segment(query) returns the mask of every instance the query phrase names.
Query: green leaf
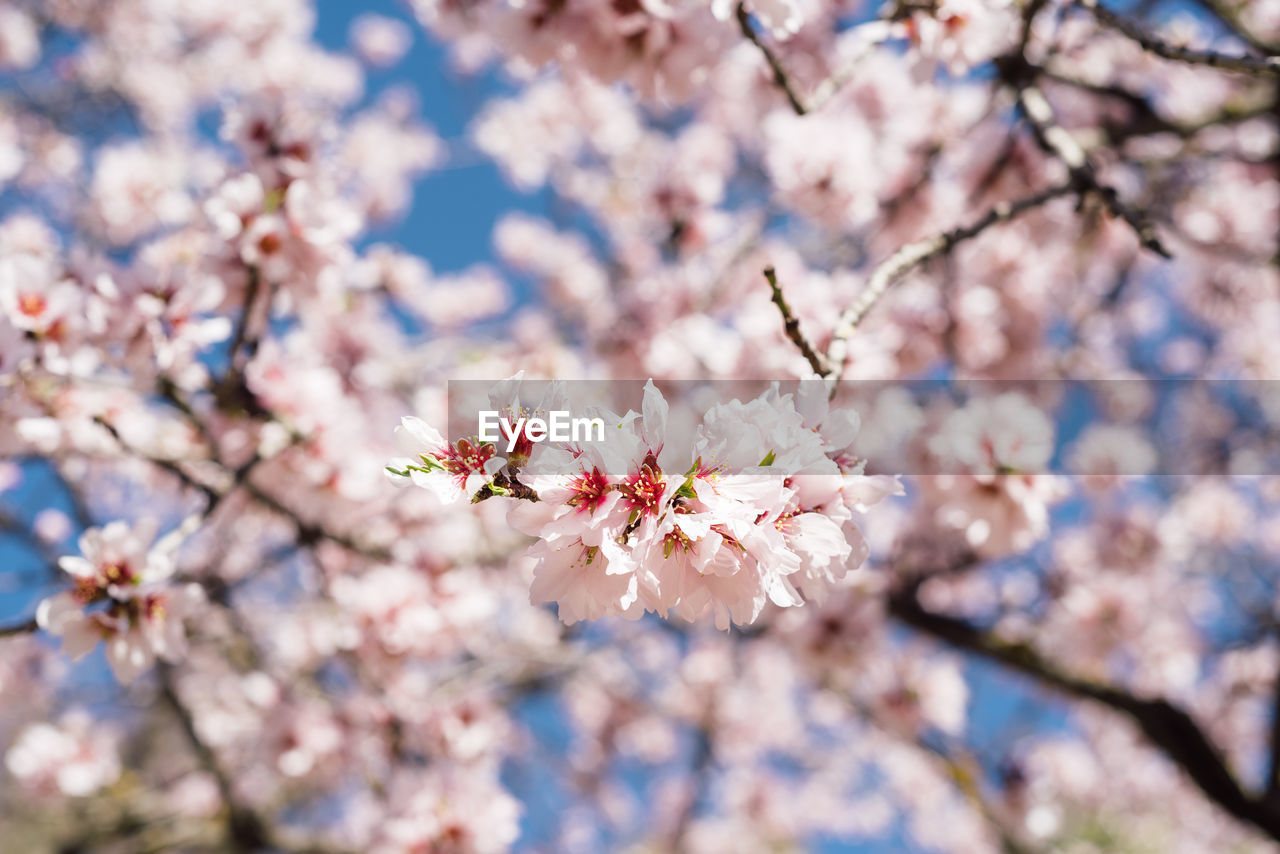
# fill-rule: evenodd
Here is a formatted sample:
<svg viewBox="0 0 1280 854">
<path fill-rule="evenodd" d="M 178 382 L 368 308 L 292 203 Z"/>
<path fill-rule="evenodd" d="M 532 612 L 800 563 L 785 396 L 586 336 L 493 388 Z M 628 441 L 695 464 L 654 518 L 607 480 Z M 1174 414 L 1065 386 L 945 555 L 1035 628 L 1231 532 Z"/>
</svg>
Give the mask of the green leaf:
<svg viewBox="0 0 1280 854">
<path fill-rule="evenodd" d="M 264 213 L 269 214 L 273 213 L 279 209 L 282 205 L 284 200 L 284 189 L 276 189 L 266 194 L 263 204 Z"/>
</svg>

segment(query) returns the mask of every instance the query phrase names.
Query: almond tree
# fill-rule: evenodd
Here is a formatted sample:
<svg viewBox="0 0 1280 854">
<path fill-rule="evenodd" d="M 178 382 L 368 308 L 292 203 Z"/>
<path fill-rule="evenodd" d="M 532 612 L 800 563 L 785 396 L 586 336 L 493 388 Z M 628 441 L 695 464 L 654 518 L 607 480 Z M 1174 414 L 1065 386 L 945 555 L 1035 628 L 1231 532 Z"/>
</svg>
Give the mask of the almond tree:
<svg viewBox="0 0 1280 854">
<path fill-rule="evenodd" d="M 364 852 L 642 851 L 1266 852 L 1280 840 L 1280 643 L 1276 638 L 1280 547 L 1272 375 L 1280 363 L 1279 14 L 1268 2 L 1053 0 L 852 3 L 811 0 L 412 0 L 399 16 L 356 15 L 346 53 L 320 47 L 316 16 L 355 15 L 337 3 L 11 0 L 0 8 L 0 747 L 0 848 L 17 851 Z M 450 382 L 494 382 L 493 405 L 515 421 L 539 380 L 601 381 L 635 402 L 601 412 L 610 438 L 597 446 L 484 441 L 448 430 Z M 449 273 L 383 229 L 413 209 L 443 230 L 459 202 L 418 179 L 482 157 L 545 210 L 505 212 L 492 228 L 492 257 Z M 480 95 L 464 140 L 443 141 L 429 126 L 436 96 L 398 62 L 441 50 L 453 87 Z M 692 404 L 677 380 L 716 388 L 715 404 Z M 403 84 L 366 93 L 374 73 Z"/>
</svg>

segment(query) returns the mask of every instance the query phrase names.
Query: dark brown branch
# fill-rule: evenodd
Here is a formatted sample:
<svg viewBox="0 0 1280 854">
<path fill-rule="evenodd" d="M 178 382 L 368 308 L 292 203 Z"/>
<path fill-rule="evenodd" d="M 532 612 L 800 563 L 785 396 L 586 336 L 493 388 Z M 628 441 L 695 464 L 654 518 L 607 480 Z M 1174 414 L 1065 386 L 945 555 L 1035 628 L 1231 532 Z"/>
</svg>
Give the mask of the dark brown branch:
<svg viewBox="0 0 1280 854">
<path fill-rule="evenodd" d="M 671 836 L 671 851 L 676 852 L 689 852 L 688 836 L 690 828 L 697 814 L 699 797 L 707 788 L 707 779 L 713 766 L 712 714 L 709 708 L 703 720 L 695 730 L 690 767 L 687 773 L 687 778 L 691 783 L 686 799 L 674 824 Z"/>
<path fill-rule="evenodd" d="M 365 545 L 344 534 L 331 531 L 315 523 L 303 519 L 293 510 L 248 480 L 244 485 L 245 489 L 255 500 L 289 520 L 297 530 L 299 542 L 304 545 L 309 545 L 323 539 L 341 546 L 351 552 L 374 561 L 385 562 L 391 560 L 391 555 L 386 549 Z"/>
<path fill-rule="evenodd" d="M 853 78 L 860 63 L 882 42 L 893 37 L 895 31 L 892 25 L 894 21 L 906 16 L 912 5 L 900 3 L 896 10 L 887 18 L 861 24 L 856 30 L 862 39 L 849 56 L 844 57 L 843 66 L 814 87 L 807 98 L 802 97 L 796 89 L 780 59 L 762 40 L 756 31 L 743 4 L 739 3 L 735 14 L 743 36 L 760 51 L 772 71 L 774 83 L 785 94 L 792 109 L 798 115 L 803 116 L 821 109 Z"/>
<path fill-rule="evenodd" d="M 243 306 L 228 351 L 228 373 L 238 372 L 242 369 L 241 356 L 242 347 L 248 339 L 251 320 L 256 307 L 257 299 L 260 288 L 260 275 L 256 267 L 249 267 L 247 271 L 248 278 Z"/>
<path fill-rule="evenodd" d="M 759 37 L 752 24 L 744 3 L 737 3 L 735 14 L 741 31 L 744 37 L 759 49 L 772 71 L 775 84 L 785 95 L 794 112 L 802 117 L 810 111 L 791 84 L 788 74 L 778 58 L 773 52 Z"/>
<path fill-rule="evenodd" d="M 1247 28 L 1237 10 L 1230 7 L 1227 3 L 1216 0 L 1197 0 L 1196 4 L 1204 10 L 1234 35 L 1242 40 L 1255 50 L 1261 53 L 1270 55 L 1280 50 L 1280 45 L 1257 36 Z"/>
<path fill-rule="evenodd" d="M 1030 123 L 1040 146 L 1063 163 L 1067 168 L 1076 191 L 1082 195 L 1089 193 L 1096 195 L 1112 215 L 1125 221 L 1134 231 L 1143 247 L 1164 258 L 1171 257 L 1145 216 L 1121 199 L 1118 192 L 1100 179 L 1095 166 L 1077 140 L 1057 122 L 1050 104 L 1042 92 L 1032 81 L 1033 68 L 1020 58 L 1007 58 L 997 63 L 1002 75 L 1016 92 L 1020 109 Z"/>
<path fill-rule="evenodd" d="M 1191 64 L 1201 65 L 1221 70 L 1254 75 L 1271 75 L 1280 74 L 1280 57 L 1274 56 L 1260 57 L 1223 54 L 1214 51 L 1188 48 L 1170 43 L 1144 30 L 1139 24 L 1108 9 L 1095 0 L 1076 0 L 1077 5 L 1091 12 L 1099 22 L 1119 32 L 1133 41 L 1146 51 L 1166 59 Z"/>
<path fill-rule="evenodd" d="M 214 777 L 222 800 L 227 810 L 227 830 L 229 839 L 239 850 L 250 852 L 265 848 L 269 843 L 269 834 L 263 821 L 255 812 L 241 805 L 238 800 L 230 777 L 213 750 L 200 738 L 190 712 L 177 693 L 170 665 L 159 661 L 157 671 L 163 700 L 173 713 L 186 739 L 202 767 Z"/>
<path fill-rule="evenodd" d="M 182 483 L 203 493 L 207 500 L 205 516 L 209 515 L 225 495 L 213 487 L 198 480 L 190 474 L 175 461 L 152 457 L 141 454 L 126 443 L 114 425 L 101 416 L 95 416 L 93 420 L 107 431 L 125 452 L 143 459 L 155 466 L 177 477 Z"/>
<path fill-rule="evenodd" d="M 0 627 L 0 638 L 32 633 L 38 630 L 38 626 L 35 619 L 33 618 L 18 624 Z"/>
<path fill-rule="evenodd" d="M 1129 716 L 1151 742 L 1177 764 L 1203 793 L 1236 819 L 1254 826 L 1274 839 L 1280 840 L 1280 814 L 1263 799 L 1255 799 L 1245 792 L 1224 763 L 1219 752 L 1187 712 L 1163 699 L 1143 699 L 1110 685 L 1085 679 L 1062 671 L 1025 644 L 1004 642 L 960 619 L 926 611 L 911 590 L 891 596 L 888 612 L 899 621 L 931 637 L 1026 675 L 1073 698 L 1093 701 Z"/>
<path fill-rule="evenodd" d="M 1001 850 L 1006 854 L 1031 854 L 1032 850 L 1013 834 L 983 791 L 982 780 L 982 769 L 976 758 L 968 754 L 955 755 L 946 747 L 930 744 L 925 738 L 916 737 L 911 743 L 936 757 L 946 770 L 954 786 L 984 819 L 1000 841 Z"/>
<path fill-rule="evenodd" d="M 763 274 L 771 289 L 773 303 L 777 306 L 782 318 L 785 332 L 788 338 L 799 350 L 818 377 L 826 377 L 828 370 L 822 356 L 813 348 L 800 329 L 799 322 L 786 301 L 777 279 L 775 269 L 770 265 L 764 269 Z"/>
<path fill-rule="evenodd" d="M 232 472 L 232 483 L 227 489 L 219 489 L 199 481 L 174 461 L 150 457 L 127 445 L 112 424 L 99 417 L 94 420 L 110 433 L 122 449 L 174 475 L 184 484 L 203 493 L 207 500 L 204 515 L 206 519 L 220 503 L 237 488 L 243 488 L 259 503 L 288 519 L 296 527 L 300 542 L 308 544 L 323 540 L 331 541 L 355 553 L 376 561 L 390 560 L 390 554 L 385 550 L 364 545 L 346 535 L 330 531 L 314 523 L 304 520 L 294 511 L 248 479 L 252 469 L 263 459 L 256 455 Z M 188 405 L 184 411 L 192 411 Z"/>
<path fill-rule="evenodd" d="M 1274 707 L 1272 711 L 1272 717 L 1270 735 L 1270 751 L 1264 799 L 1273 804 L 1280 804 L 1280 672 L 1275 679 L 1273 690 Z"/>
<path fill-rule="evenodd" d="M 1122 143 L 1133 137 L 1162 133 L 1170 133 L 1188 139 L 1209 128 L 1240 123 L 1267 114 L 1270 108 L 1269 99 L 1255 98 L 1256 93 L 1234 98 L 1221 105 L 1220 109 L 1209 117 L 1192 122 L 1179 122 L 1162 116 L 1147 98 L 1116 83 L 1098 84 L 1079 79 L 1054 70 L 1038 67 L 1035 72 L 1042 79 L 1124 104 L 1130 112 L 1130 118 L 1123 122 L 1103 122 L 1102 128 L 1111 144 Z"/>
</svg>

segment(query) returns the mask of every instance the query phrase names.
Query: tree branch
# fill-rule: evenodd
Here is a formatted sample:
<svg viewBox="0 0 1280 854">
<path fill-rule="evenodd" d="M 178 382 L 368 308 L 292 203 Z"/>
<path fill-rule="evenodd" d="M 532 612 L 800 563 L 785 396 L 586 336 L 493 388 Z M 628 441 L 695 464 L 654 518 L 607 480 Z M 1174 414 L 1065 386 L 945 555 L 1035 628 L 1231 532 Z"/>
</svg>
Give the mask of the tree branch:
<svg viewBox="0 0 1280 854">
<path fill-rule="evenodd" d="M 1276 677 L 1273 693 L 1274 709 L 1273 707 L 1270 735 L 1270 752 L 1264 799 L 1271 803 L 1280 803 L 1280 672 Z"/>
<path fill-rule="evenodd" d="M 671 835 L 671 851 L 683 854 L 689 851 L 688 838 L 690 828 L 698 813 L 698 801 L 700 794 L 708 788 L 706 784 L 713 763 L 712 726 L 712 713 L 709 707 L 703 720 L 695 729 L 691 759 L 686 778 L 690 784 L 686 793 L 686 799 L 676 819 Z"/>
<path fill-rule="evenodd" d="M 983 770 L 976 758 L 967 754 L 953 755 L 953 751 L 943 746 L 930 744 L 927 740 L 918 737 L 912 741 L 917 747 L 934 755 L 946 770 L 953 784 L 977 812 L 981 815 L 998 838 L 1004 854 L 1031 854 L 1032 850 L 1014 835 L 983 791 L 982 782 Z"/>
<path fill-rule="evenodd" d="M 1040 145 L 1064 164 L 1067 168 L 1076 191 L 1081 194 L 1093 193 L 1098 196 L 1111 214 L 1126 221 L 1135 233 L 1143 247 L 1164 258 L 1171 258 L 1170 254 L 1159 240 L 1153 227 L 1142 214 L 1122 200 L 1115 188 L 1101 181 L 1094 165 L 1077 140 L 1057 122 L 1051 106 L 1041 90 L 1032 83 L 1028 76 L 1035 70 L 1020 58 L 1009 58 L 999 64 L 1001 73 L 1015 90 L 1020 108 L 1031 124 Z"/>
<path fill-rule="evenodd" d="M 1219 0 L 1198 0 L 1197 4 L 1236 36 L 1261 53 L 1270 55 L 1280 50 L 1280 44 L 1259 37 L 1250 31 L 1245 25 L 1237 9 L 1231 7 L 1226 3 Z"/>
<path fill-rule="evenodd" d="M 761 41 L 752 24 L 744 3 L 738 2 L 735 13 L 741 31 L 744 37 L 759 49 L 772 71 L 775 83 L 783 92 L 796 115 L 804 116 L 810 111 L 791 84 L 788 74 L 778 58 L 768 46 Z"/>
<path fill-rule="evenodd" d="M 1103 121 L 1102 128 L 1111 144 L 1121 144 L 1134 137 L 1163 133 L 1170 133 L 1187 140 L 1210 127 L 1235 124 L 1269 114 L 1270 98 L 1263 99 L 1247 94 L 1228 100 L 1212 115 L 1193 122 L 1180 122 L 1163 117 L 1146 97 L 1115 83 L 1097 84 L 1076 78 L 1050 68 L 1036 67 L 1036 73 L 1043 79 L 1084 92 L 1117 101 L 1129 109 L 1131 118 L 1124 122 Z"/>
<path fill-rule="evenodd" d="M 1201 65 L 1221 70 L 1254 75 L 1271 75 L 1280 74 L 1280 57 L 1275 56 L 1261 57 L 1222 54 L 1214 51 L 1188 48 L 1170 43 L 1147 32 L 1138 24 L 1104 7 L 1096 0 L 1076 0 L 1076 4 L 1092 13 L 1099 22 L 1119 32 L 1135 42 L 1146 51 L 1166 59 L 1191 64 Z"/>
<path fill-rule="evenodd" d="M 1263 799 L 1255 799 L 1245 792 L 1228 769 L 1216 748 L 1186 711 L 1162 699 L 1143 699 L 1110 685 L 1085 679 L 1062 671 L 1026 645 L 1002 641 L 960 619 L 928 611 L 920 605 L 912 588 L 889 597 L 888 612 L 899 621 L 936 639 L 1024 674 L 1073 698 L 1093 701 L 1129 716 L 1153 745 L 1159 748 L 1186 773 L 1192 782 L 1209 798 L 1234 817 L 1261 830 L 1273 839 L 1280 840 L 1280 811 L 1275 810 Z"/>
<path fill-rule="evenodd" d="M 200 738 L 189 710 L 177 694 L 170 665 L 164 662 L 157 662 L 157 674 L 160 682 L 161 696 L 176 718 L 185 737 L 200 763 L 214 778 L 227 811 L 227 829 L 230 839 L 240 851 L 253 851 L 266 847 L 269 843 L 267 827 L 258 815 L 238 802 L 231 779 L 213 750 Z"/>
<path fill-rule="evenodd" d="M 818 377 L 826 377 L 828 370 L 822 356 L 813 348 L 800 329 L 798 320 L 794 315 L 785 299 L 777 279 L 775 269 L 771 266 L 764 268 L 763 274 L 769 284 L 772 294 L 772 301 L 778 308 L 783 320 L 785 333 L 800 351 Z"/>
<path fill-rule="evenodd" d="M 249 329 L 253 313 L 256 308 L 258 294 L 261 286 L 261 276 L 257 268 L 251 266 L 247 268 L 248 279 L 243 306 L 228 349 L 228 366 L 224 381 L 232 375 L 242 372 L 244 364 L 241 358 L 242 346 L 249 341 Z"/>
<path fill-rule="evenodd" d="M 848 358 L 848 340 L 865 317 L 889 288 L 921 264 L 951 251 L 955 246 L 980 234 L 991 226 L 1008 221 L 1049 201 L 1076 192 L 1073 185 L 1067 183 L 1011 202 L 1007 201 L 997 204 L 978 220 L 973 223 L 903 246 L 874 269 L 865 287 L 854 302 L 840 315 L 826 354 L 827 371 L 824 375 L 832 385 L 841 376 Z"/>
<path fill-rule="evenodd" d="M 391 555 L 384 549 L 364 545 L 349 536 L 328 530 L 317 524 L 303 519 L 293 510 L 249 480 L 251 469 L 264 459 L 256 454 L 249 461 L 230 472 L 231 482 L 227 488 L 216 488 L 195 478 L 174 461 L 147 456 L 126 444 L 114 426 L 98 416 L 95 421 L 110 433 L 123 450 L 172 474 L 184 484 L 202 492 L 206 498 L 204 517 L 208 517 L 226 497 L 238 488 L 242 488 L 261 505 L 287 518 L 297 528 L 299 540 L 304 543 L 313 543 L 323 538 L 342 546 L 352 552 L 376 561 L 388 561 Z M 212 461 L 225 470 L 226 466 L 219 460 Z"/>
<path fill-rule="evenodd" d="M 31 618 L 21 623 L 9 626 L 0 627 L 0 638 L 9 637 L 32 633 L 38 630 L 38 625 L 35 619 Z"/>
<path fill-rule="evenodd" d="M 791 81 L 789 75 L 778 56 L 763 42 L 753 26 L 743 3 L 738 3 L 735 14 L 741 31 L 745 38 L 761 52 L 772 72 L 775 85 L 783 92 L 796 115 L 802 116 L 819 110 L 837 94 L 852 78 L 860 62 L 868 56 L 876 46 L 894 35 L 893 21 L 884 19 L 869 21 L 858 26 L 856 32 L 859 38 L 852 55 L 845 57 L 843 67 L 815 86 L 808 99 L 802 98 Z"/>
</svg>

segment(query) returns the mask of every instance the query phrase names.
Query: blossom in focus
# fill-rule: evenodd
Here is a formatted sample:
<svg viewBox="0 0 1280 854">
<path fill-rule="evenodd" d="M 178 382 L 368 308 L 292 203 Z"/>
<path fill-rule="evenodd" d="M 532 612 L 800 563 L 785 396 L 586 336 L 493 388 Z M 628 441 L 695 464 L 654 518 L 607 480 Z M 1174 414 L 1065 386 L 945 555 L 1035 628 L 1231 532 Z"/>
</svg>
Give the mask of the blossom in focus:
<svg viewBox="0 0 1280 854">
<path fill-rule="evenodd" d="M 827 586 L 863 562 L 869 553 L 860 532 L 849 522 L 854 512 L 902 490 L 895 477 L 867 477 L 845 452 L 857 433 L 857 414 L 829 409 L 820 387 L 801 392 L 802 415 L 792 394 L 782 394 L 775 385 L 756 399 L 718 404 L 705 413 L 690 448 L 676 448 L 667 440 L 668 403 L 651 380 L 645 385 L 641 412 L 601 413 L 607 428 L 603 441 L 560 446 L 553 443 L 531 444 L 501 461 L 492 445 L 460 440 L 452 445 L 421 421 L 406 418 L 398 432 L 417 461 L 396 460 L 387 469 L 395 481 L 427 488 L 448 502 L 487 490 L 520 499 L 507 514 L 512 527 L 538 539 L 527 554 L 534 562 L 531 598 L 534 604 L 556 602 L 562 622 L 593 620 L 607 615 L 637 618 L 647 612 L 693 620 L 712 613 L 718 628 L 754 623 L 768 602 L 784 608 L 803 605 L 802 592 L 821 599 Z M 519 377 L 499 383 L 490 395 L 491 406 L 511 400 L 504 411 L 519 411 Z M 485 480 L 497 471 L 494 460 L 505 465 L 502 484 Z"/>
<path fill-rule="evenodd" d="M 394 458 L 386 469 L 389 479 L 398 486 L 413 485 L 433 491 L 442 502 L 450 503 L 466 495 L 474 494 L 503 463 L 496 455 L 494 444 L 461 439 L 454 443 L 447 442 L 438 430 L 419 418 L 406 415 L 394 433 L 400 450 L 408 456 Z"/>
</svg>

